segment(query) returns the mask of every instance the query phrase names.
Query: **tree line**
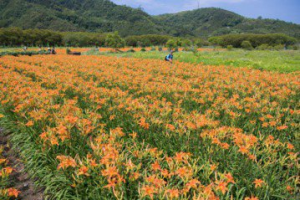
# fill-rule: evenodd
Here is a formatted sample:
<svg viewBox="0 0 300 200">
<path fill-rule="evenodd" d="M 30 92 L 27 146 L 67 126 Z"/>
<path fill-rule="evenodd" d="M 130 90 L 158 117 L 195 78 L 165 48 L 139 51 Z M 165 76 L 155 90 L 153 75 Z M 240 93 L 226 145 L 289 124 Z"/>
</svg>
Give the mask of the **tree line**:
<svg viewBox="0 0 300 200">
<path fill-rule="evenodd" d="M 100 47 L 111 46 L 111 38 L 116 39 L 119 44 L 117 46 L 152 46 L 165 45 L 172 36 L 160 35 L 153 35 L 131 36 L 124 38 L 120 37 L 117 32 L 113 33 L 103 33 L 81 32 L 59 32 L 47 30 L 33 29 L 23 30 L 19 28 L 0 28 L 0 46 L 7 47 L 20 46 L 24 45 L 25 46 L 63 46 L 70 47 L 68 46 L 81 47 L 96 46 Z M 117 38 L 121 38 L 119 42 Z"/>
<path fill-rule="evenodd" d="M 130 36 L 123 38 L 117 32 L 111 33 L 83 32 L 59 32 L 47 30 L 33 29 L 23 30 L 19 28 L 0 28 L 0 46 L 4 47 L 23 46 L 54 46 L 77 47 L 87 47 L 91 46 L 102 47 L 109 47 L 118 48 L 126 46 L 138 47 L 155 46 L 166 46 L 170 48 L 183 47 L 187 48 L 193 46 L 199 47 L 212 45 L 226 47 L 231 46 L 235 48 L 243 48 L 246 44 L 251 47 L 255 48 L 262 45 L 267 45 L 271 46 L 282 45 L 289 46 L 298 42 L 295 38 L 282 34 L 240 34 L 226 35 L 215 37 L 211 37 L 208 41 L 204 39 L 194 37 L 186 38 L 175 37 L 167 35 L 158 35 L 154 34 L 135 36 Z"/>
<path fill-rule="evenodd" d="M 209 38 L 209 42 L 215 45 L 218 45 L 224 47 L 232 46 L 236 48 L 256 48 L 261 46 L 264 45 L 272 46 L 273 47 L 279 45 L 289 46 L 293 45 L 297 43 L 297 41 L 295 38 L 288 36 L 284 34 L 232 34 L 230 35 L 226 35 L 214 37 Z"/>
</svg>

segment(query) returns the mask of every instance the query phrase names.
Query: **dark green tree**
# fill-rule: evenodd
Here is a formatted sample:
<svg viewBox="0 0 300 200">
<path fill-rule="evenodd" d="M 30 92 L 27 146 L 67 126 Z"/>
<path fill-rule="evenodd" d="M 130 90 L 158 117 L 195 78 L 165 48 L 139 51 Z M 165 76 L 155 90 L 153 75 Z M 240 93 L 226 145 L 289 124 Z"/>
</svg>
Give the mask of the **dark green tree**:
<svg viewBox="0 0 300 200">
<path fill-rule="evenodd" d="M 117 49 L 125 46 L 125 42 L 124 39 L 121 38 L 117 31 L 116 32 L 108 34 L 106 37 L 105 42 L 105 46 L 110 47 Z"/>
</svg>

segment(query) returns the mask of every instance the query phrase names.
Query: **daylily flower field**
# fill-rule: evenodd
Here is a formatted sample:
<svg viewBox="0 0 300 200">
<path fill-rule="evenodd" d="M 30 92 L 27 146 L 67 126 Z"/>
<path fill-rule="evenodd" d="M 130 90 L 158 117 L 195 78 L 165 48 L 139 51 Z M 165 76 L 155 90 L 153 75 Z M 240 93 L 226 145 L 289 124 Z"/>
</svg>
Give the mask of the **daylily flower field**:
<svg viewBox="0 0 300 200">
<path fill-rule="evenodd" d="M 14 57 L 8 56 L 0 57 L 0 116 L 1 126 L 13 132 L 12 143 L 17 146 L 30 174 L 37 179 L 37 185 L 45 188 L 45 196 L 54 199 L 193 199 L 197 200 L 226 199 L 256 200 L 261 199 L 295 199 L 299 195 L 300 83 L 299 74 L 261 71 L 252 69 L 220 66 L 206 66 L 176 62 L 172 65 L 158 60 L 96 56 L 85 56 L 75 57 L 64 55 L 29 56 Z M 9 176 L 10 167 L 6 161 L 0 157 L 0 183 Z M 11 188 L 2 188 L 0 195 L 6 198 L 17 196 L 19 192 Z"/>
</svg>

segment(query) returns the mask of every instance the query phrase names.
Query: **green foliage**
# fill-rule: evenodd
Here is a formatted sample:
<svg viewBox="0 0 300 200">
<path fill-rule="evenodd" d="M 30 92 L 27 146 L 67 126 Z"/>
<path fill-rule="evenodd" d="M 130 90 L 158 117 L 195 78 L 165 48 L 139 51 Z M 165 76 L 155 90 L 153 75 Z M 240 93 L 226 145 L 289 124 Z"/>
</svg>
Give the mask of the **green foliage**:
<svg viewBox="0 0 300 200">
<path fill-rule="evenodd" d="M 120 48 L 125 46 L 125 42 L 120 36 L 118 33 L 119 32 L 113 32 L 115 33 L 108 34 L 105 39 L 105 44 L 107 47 L 111 47 L 116 49 L 119 48 Z"/>
<path fill-rule="evenodd" d="M 13 26 L 27 29 L 31 28 L 48 29 L 58 31 L 68 31 L 72 32 L 77 31 L 110 32 L 119 31 L 120 36 L 151 34 L 156 34 L 161 33 L 162 27 L 149 15 L 143 11 L 125 6 L 119 6 L 108 0 L 88 0 L 84 1 L 80 0 L 69 0 L 65 1 L 49 0 L 45 1 L 31 0 L 0 0 L 5 3 L 1 4 L 0 13 L 0 27 L 9 27 Z"/>
<path fill-rule="evenodd" d="M 244 49 L 248 50 L 252 50 L 253 48 L 253 47 L 250 41 L 244 41 L 241 43 L 241 47 Z"/>
<path fill-rule="evenodd" d="M 254 19 L 246 18 L 235 13 L 226 10 L 215 8 L 204 8 L 191 11 L 182 12 L 174 14 L 167 14 L 154 17 L 162 22 L 168 34 L 175 36 L 192 36 L 201 37 L 216 36 L 228 34 L 253 33 L 259 34 L 276 33 L 281 33 L 289 35 L 296 38 L 300 39 L 300 26 L 297 24 L 289 23 L 282 21 L 278 20 L 266 19 Z"/>
<path fill-rule="evenodd" d="M 46 30 L 28 29 L 30 30 L 22 30 L 19 28 L 9 28 L 5 29 L 1 28 L 0 31 L 0 46 L 19 46 L 23 45 L 30 46 L 47 46 L 62 45 L 62 34 L 57 32 Z"/>
<path fill-rule="evenodd" d="M 201 47 L 205 46 L 209 46 L 211 44 L 206 40 L 197 38 L 193 43 L 195 43 L 193 44 L 200 48 Z"/>
<path fill-rule="evenodd" d="M 47 51 L 29 51 L 23 52 L 25 51 L 21 52 L 7 52 L 3 51 L 5 52 L 0 52 L 0 57 L 3 56 L 11 55 L 12 56 L 25 56 L 40 55 L 47 55 L 51 53 Z"/>
<path fill-rule="evenodd" d="M 198 47 L 202 47 L 203 45 L 203 40 L 199 39 L 195 41 L 194 40 L 194 44 Z"/>
<path fill-rule="evenodd" d="M 71 51 L 68 47 L 66 50 L 66 54 L 70 54 L 71 52 Z"/>
<path fill-rule="evenodd" d="M 214 46 L 216 46 L 222 43 L 222 38 L 220 37 L 211 37 L 210 39 L 209 37 L 209 42 Z"/>
<path fill-rule="evenodd" d="M 270 46 L 267 44 L 261 44 L 260 46 L 256 47 L 256 49 L 261 50 L 266 50 L 270 49 Z"/>
<path fill-rule="evenodd" d="M 132 46 L 127 52 L 134 53 L 132 52 L 136 52 L 135 51 Z"/>
<path fill-rule="evenodd" d="M 30 46 L 73 46 L 77 47 L 96 46 L 105 46 L 105 40 L 106 34 L 98 33 L 76 32 L 57 32 L 46 30 L 30 29 L 26 30 L 22 30 L 18 28 L 2 28 L 0 31 L 0 46 L 19 46 L 23 45 Z"/>
<path fill-rule="evenodd" d="M 168 40 L 168 42 L 166 44 L 166 46 L 170 49 L 177 47 L 177 44 L 175 40 L 173 39 L 172 39 Z"/>
<path fill-rule="evenodd" d="M 195 57 L 196 56 L 197 56 L 198 51 L 197 48 L 193 47 L 192 46 L 192 51 Z"/>
<path fill-rule="evenodd" d="M 263 44 L 266 44 L 270 46 L 274 46 L 279 45 L 279 44 L 288 46 L 291 45 L 295 44 L 297 40 L 295 38 L 282 34 L 235 34 L 231 35 L 226 35 L 215 37 L 211 37 L 209 40 L 212 44 L 217 45 L 219 45 L 223 47 L 227 47 L 229 45 L 233 45 L 233 47 L 238 48 L 242 47 L 242 42 L 245 41 L 249 41 L 252 45 L 255 48 Z"/>
<path fill-rule="evenodd" d="M 194 53 L 195 56 L 198 52 L 197 47 L 193 46 L 190 47 L 186 50 Z"/>
<path fill-rule="evenodd" d="M 191 46 L 192 42 L 190 40 L 186 39 L 176 38 L 175 38 L 168 40 L 168 41 L 166 45 L 169 49 L 177 48 L 180 47 L 184 46 L 185 47 Z"/>
<path fill-rule="evenodd" d="M 186 47 L 190 47 L 192 44 L 191 40 L 187 39 L 184 39 L 184 41 L 183 39 L 181 43 L 183 44 L 180 46 Z"/>
<path fill-rule="evenodd" d="M 286 47 L 285 46 L 280 44 L 273 47 L 275 48 L 273 49 L 278 50 L 282 50 Z"/>
<path fill-rule="evenodd" d="M 231 51 L 232 49 L 233 51 L 233 46 L 232 45 L 228 45 L 227 48 L 227 50 Z"/>
<path fill-rule="evenodd" d="M 195 54 L 191 52 L 180 52 L 176 53 L 176 60 L 183 62 L 194 63 L 212 66 L 216 66 L 223 65 L 237 67 L 247 67 L 251 68 L 271 71 L 288 72 L 294 72 L 298 73 L 300 64 L 300 55 L 298 51 L 289 50 L 285 51 L 263 51 L 257 50 L 247 51 L 236 49 L 229 51 L 211 51 L 211 49 L 207 49 L 207 51 L 202 51 Z M 123 53 L 117 55 L 123 57 L 133 57 L 140 58 L 157 59 L 161 59 L 165 57 L 165 52 L 154 51 L 156 52 L 137 52 L 133 54 L 129 54 Z M 115 56 L 115 54 L 112 55 Z"/>
<path fill-rule="evenodd" d="M 298 50 L 299 48 L 299 46 L 297 45 L 293 45 L 293 50 Z"/>
<path fill-rule="evenodd" d="M 49 0 L 45 1 L 31 0 L 0 0 L 0 27 L 19 27 L 23 29 L 48 29 L 58 31 L 81 32 L 85 31 L 90 32 L 111 32 L 118 31 L 122 37 L 133 35 L 160 34 L 171 35 L 177 37 L 202 37 L 215 36 L 227 34 L 252 33 L 283 33 L 300 39 L 300 27 L 298 24 L 288 23 L 279 20 L 261 19 L 249 19 L 232 12 L 221 9 L 213 8 L 204 8 L 175 14 L 171 14 L 156 16 L 151 16 L 139 9 L 135 9 L 125 6 L 116 5 L 112 1 L 106 0 L 72 0 L 65 1 Z M 152 44 L 155 45 L 163 45 L 161 44 Z"/>
<path fill-rule="evenodd" d="M 77 32 L 65 32 L 67 33 L 62 33 L 63 37 L 63 45 L 66 46 L 80 47 L 93 46 L 101 47 L 105 46 L 105 40 L 106 34 L 98 33 Z"/>
<path fill-rule="evenodd" d="M 135 47 L 140 46 L 144 46 L 142 47 L 154 45 L 155 46 L 162 45 L 166 45 L 167 41 L 171 38 L 170 36 L 162 35 L 142 35 L 140 36 L 129 36 L 125 38 L 126 44 L 127 46 L 131 46 Z"/>
</svg>

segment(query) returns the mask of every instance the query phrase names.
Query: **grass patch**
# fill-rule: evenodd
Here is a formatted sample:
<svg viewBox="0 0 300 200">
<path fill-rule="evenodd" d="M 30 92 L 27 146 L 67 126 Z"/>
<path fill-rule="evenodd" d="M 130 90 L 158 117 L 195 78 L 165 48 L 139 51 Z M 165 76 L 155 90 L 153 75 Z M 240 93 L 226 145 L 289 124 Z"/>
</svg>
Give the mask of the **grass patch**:
<svg viewBox="0 0 300 200">
<path fill-rule="evenodd" d="M 176 61 L 201 64 L 206 65 L 212 65 L 219 66 L 223 65 L 237 67 L 247 67 L 255 69 L 265 70 L 272 71 L 285 72 L 289 73 L 292 72 L 296 72 L 300 70 L 300 51 L 262 51 L 256 50 L 252 51 L 236 50 L 231 51 L 207 51 L 199 52 L 195 54 L 191 52 L 178 52 L 173 55 Z M 104 54 L 109 56 L 126 57 L 142 58 L 153 59 L 159 59 L 163 60 L 168 53 L 164 52 L 150 51 L 152 52 L 118 53 L 98 53 L 95 55 L 102 55 Z"/>
</svg>

